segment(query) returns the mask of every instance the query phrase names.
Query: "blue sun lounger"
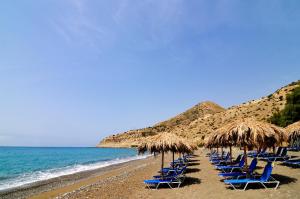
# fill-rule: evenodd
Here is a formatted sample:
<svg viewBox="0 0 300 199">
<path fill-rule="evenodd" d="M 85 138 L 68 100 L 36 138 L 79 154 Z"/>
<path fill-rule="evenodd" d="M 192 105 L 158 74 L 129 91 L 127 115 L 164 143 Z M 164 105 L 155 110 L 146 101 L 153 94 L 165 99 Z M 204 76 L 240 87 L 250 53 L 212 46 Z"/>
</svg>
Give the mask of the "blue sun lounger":
<svg viewBox="0 0 300 199">
<path fill-rule="evenodd" d="M 158 172 L 166 174 L 170 172 L 177 172 L 181 170 L 184 171 L 186 170 L 187 166 L 180 167 L 179 166 L 172 168 L 173 167 L 169 168 L 164 168 L 160 171 Z"/>
<path fill-rule="evenodd" d="M 228 152 L 227 155 L 222 159 L 223 158 L 213 159 L 210 161 L 212 164 L 220 164 L 221 162 L 225 162 L 229 161 L 230 157 L 230 155 Z"/>
<path fill-rule="evenodd" d="M 258 179 L 254 178 L 238 179 L 224 180 L 224 183 L 229 185 L 235 189 L 236 191 L 237 187 L 242 187 L 240 186 L 245 185 L 243 189 L 245 191 L 248 185 L 251 184 L 260 184 L 265 188 L 267 188 L 266 184 L 273 184 L 277 185 L 275 187 L 276 190 L 278 187 L 280 182 L 275 180 L 271 175 L 272 171 L 272 163 L 270 162 L 268 162 L 264 169 L 263 174 Z"/>
<path fill-rule="evenodd" d="M 175 177 L 171 178 L 155 179 L 148 180 L 144 180 L 144 182 L 150 190 L 152 186 L 153 187 L 156 189 L 158 189 L 159 186 L 163 184 L 167 184 L 172 190 L 174 187 L 172 185 L 176 184 L 178 186 L 175 188 L 179 188 L 182 182 L 183 181 L 179 178 Z"/>
<path fill-rule="evenodd" d="M 183 177 L 184 179 L 184 175 L 183 172 L 179 173 L 178 173 L 173 172 L 168 174 L 163 176 L 159 175 L 156 175 L 152 177 L 155 179 L 167 179 L 178 178 L 180 175 L 182 179 Z"/>
<path fill-rule="evenodd" d="M 246 176 L 248 174 L 245 172 L 233 172 L 229 173 L 219 173 L 218 176 L 226 178 L 238 178 Z M 252 176 L 257 165 L 257 158 L 254 158 L 251 162 L 250 166 L 249 167 L 249 172 L 250 176 Z"/>
<path fill-rule="evenodd" d="M 225 151 L 221 152 L 223 153 L 219 153 L 216 151 L 211 154 L 207 156 L 211 159 L 214 158 L 218 158 L 224 156 L 225 155 Z"/>
<path fill-rule="evenodd" d="M 296 146 L 292 147 L 290 147 L 289 146 L 288 151 L 300 151 L 300 146 Z"/>
<path fill-rule="evenodd" d="M 286 147 L 282 147 L 280 152 L 279 155 L 272 156 L 266 157 L 261 158 L 261 159 L 269 161 L 285 161 L 289 159 L 289 156 L 287 154 L 287 149 Z"/>
<path fill-rule="evenodd" d="M 265 149 L 261 151 L 260 152 L 256 151 L 249 152 L 247 155 L 249 157 L 261 157 L 266 156 L 269 154 L 265 151 L 268 149 Z"/>
<path fill-rule="evenodd" d="M 185 166 L 186 167 L 172 169 L 166 168 L 163 169 L 163 174 L 164 176 L 175 175 L 183 175 L 186 170 L 187 167 Z M 162 176 L 160 175 L 157 175 L 152 177 L 156 178 L 160 178 Z"/>
<path fill-rule="evenodd" d="M 236 159 L 231 162 L 230 160 L 226 161 L 220 161 L 219 164 L 214 165 L 216 166 L 224 166 L 229 165 L 227 166 L 231 165 L 238 164 L 243 157 L 243 154 L 239 154 Z"/>
<path fill-rule="evenodd" d="M 239 163 L 238 165 L 234 165 L 222 166 L 216 166 L 215 168 L 219 170 L 222 170 L 224 172 L 231 172 L 237 169 L 242 170 L 243 166 L 244 166 L 245 162 L 244 158 L 242 158 Z"/>
<path fill-rule="evenodd" d="M 282 154 L 283 147 L 278 147 L 276 153 L 265 153 L 257 157 L 261 158 L 265 158 L 272 157 L 280 156 L 281 152 Z"/>
<path fill-rule="evenodd" d="M 195 156 L 192 154 L 188 155 L 183 156 L 187 159 L 192 158 Z"/>
<path fill-rule="evenodd" d="M 188 162 L 180 161 L 174 161 L 174 164 L 172 161 L 170 164 L 171 167 L 183 167 L 188 165 Z"/>
<path fill-rule="evenodd" d="M 300 167 L 300 159 L 289 159 L 291 160 L 284 161 L 283 164 L 287 166 L 296 167 Z"/>
<path fill-rule="evenodd" d="M 228 153 L 224 154 L 226 153 L 224 151 L 223 153 L 219 155 L 219 154 L 212 156 L 209 158 L 210 162 L 215 161 L 221 160 L 225 158 L 230 154 Z"/>
</svg>

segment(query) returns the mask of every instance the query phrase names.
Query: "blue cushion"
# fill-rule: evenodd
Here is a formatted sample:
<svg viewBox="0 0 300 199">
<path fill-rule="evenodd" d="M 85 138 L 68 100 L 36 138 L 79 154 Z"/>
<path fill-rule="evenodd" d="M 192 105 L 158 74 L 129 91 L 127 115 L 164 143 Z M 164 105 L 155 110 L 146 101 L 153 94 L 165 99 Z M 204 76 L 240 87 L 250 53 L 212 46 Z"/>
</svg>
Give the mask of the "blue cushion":
<svg viewBox="0 0 300 199">
<path fill-rule="evenodd" d="M 149 180 L 144 180 L 144 183 L 149 184 L 156 184 L 166 182 L 167 183 L 168 182 L 172 182 L 172 180 L 163 179 L 165 180 L 159 179 L 153 179 Z"/>
<path fill-rule="evenodd" d="M 247 173 L 237 172 L 233 172 L 231 173 L 222 173 L 218 174 L 219 176 L 226 177 L 230 177 L 241 176 L 245 176 L 246 174 Z"/>
<path fill-rule="evenodd" d="M 255 181 L 256 182 L 261 180 L 249 179 L 234 179 L 232 180 L 224 180 L 224 183 L 227 184 L 246 184 L 248 182 L 254 182 Z"/>
</svg>

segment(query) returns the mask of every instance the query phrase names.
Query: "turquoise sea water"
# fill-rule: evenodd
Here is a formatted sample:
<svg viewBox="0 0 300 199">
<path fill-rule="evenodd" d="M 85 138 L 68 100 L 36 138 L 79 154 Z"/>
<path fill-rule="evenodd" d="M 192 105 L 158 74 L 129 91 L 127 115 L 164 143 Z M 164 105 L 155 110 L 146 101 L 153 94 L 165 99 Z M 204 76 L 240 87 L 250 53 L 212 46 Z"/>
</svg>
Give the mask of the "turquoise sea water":
<svg viewBox="0 0 300 199">
<path fill-rule="evenodd" d="M 136 149 L 116 148 L 100 148 L 50 147 L 0 147 L 0 190 L 3 190 L 20 186 L 30 183 L 35 182 L 73 173 L 95 169 L 136 159 L 144 158 L 146 156 L 137 156 Z"/>
</svg>

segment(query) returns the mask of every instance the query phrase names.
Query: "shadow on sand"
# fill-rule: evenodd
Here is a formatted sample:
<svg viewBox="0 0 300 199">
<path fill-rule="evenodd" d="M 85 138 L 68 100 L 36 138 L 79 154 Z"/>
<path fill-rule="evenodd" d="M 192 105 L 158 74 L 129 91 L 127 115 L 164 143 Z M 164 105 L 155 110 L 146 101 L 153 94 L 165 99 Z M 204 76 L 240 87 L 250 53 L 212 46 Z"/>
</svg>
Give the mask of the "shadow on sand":
<svg viewBox="0 0 300 199">
<path fill-rule="evenodd" d="M 290 165 L 282 164 L 282 163 L 279 165 L 283 166 L 288 167 L 292 169 L 299 169 L 300 171 L 300 165 Z"/>
<path fill-rule="evenodd" d="M 185 173 L 189 173 L 200 172 L 201 170 L 202 169 L 194 168 L 187 168 Z"/>
<path fill-rule="evenodd" d="M 191 158 L 195 157 L 199 157 L 199 155 L 195 154 L 190 156 L 192 157 Z"/>
<path fill-rule="evenodd" d="M 195 166 L 200 165 L 200 163 L 188 163 L 188 166 Z"/>
<path fill-rule="evenodd" d="M 280 184 L 288 184 L 297 182 L 297 180 L 298 179 L 294 178 L 291 177 L 278 174 L 272 174 L 272 178 L 273 176 L 276 180 L 280 181 Z"/>
<path fill-rule="evenodd" d="M 202 181 L 198 178 L 190 177 L 187 176 L 182 184 L 182 186 L 189 186 L 195 184 L 200 184 L 201 182 Z"/>
<path fill-rule="evenodd" d="M 263 169 L 265 168 L 262 166 L 256 166 L 256 170 Z"/>
<path fill-rule="evenodd" d="M 200 161 L 195 159 L 194 160 L 190 160 L 187 162 L 198 162 Z"/>
</svg>

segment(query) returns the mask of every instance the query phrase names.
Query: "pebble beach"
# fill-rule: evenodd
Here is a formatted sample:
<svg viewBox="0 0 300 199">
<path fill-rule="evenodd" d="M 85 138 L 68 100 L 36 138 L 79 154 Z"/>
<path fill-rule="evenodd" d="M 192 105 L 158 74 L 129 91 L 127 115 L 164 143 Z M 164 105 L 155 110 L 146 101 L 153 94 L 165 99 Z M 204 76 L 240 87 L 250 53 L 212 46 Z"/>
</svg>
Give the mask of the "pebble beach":
<svg viewBox="0 0 300 199">
<path fill-rule="evenodd" d="M 226 199 L 233 198 L 275 198 L 282 199 L 286 198 L 293 199 L 299 198 L 300 182 L 300 174 L 299 169 L 284 166 L 279 163 L 275 164 L 272 176 L 281 182 L 277 190 L 271 189 L 265 189 L 254 186 L 245 191 L 237 191 L 224 184 L 218 176 L 218 171 L 210 164 L 208 158 L 204 156 L 208 150 L 200 149 L 195 153 L 195 157 L 191 160 L 190 165 L 186 172 L 186 179 L 180 188 L 172 189 L 166 187 L 162 187 L 157 190 L 151 190 L 147 188 L 143 182 L 144 179 L 150 179 L 156 174 L 160 167 L 161 161 L 160 156 L 152 156 L 146 159 L 137 160 L 97 170 L 90 173 L 80 174 L 80 177 L 73 175 L 68 177 L 69 181 L 52 182 L 52 188 L 46 188 L 42 186 L 38 187 L 30 187 L 24 192 L 19 192 L 19 195 L 14 194 L 6 195 L 2 195 L 3 198 L 17 198 L 15 197 L 36 199 L 49 198 L 61 198 L 63 199 L 88 198 L 152 198 L 222 198 Z M 257 173 L 261 173 L 264 166 L 265 162 L 259 160 Z M 171 159 L 171 153 L 166 156 L 165 167 Z M 288 152 L 294 156 L 299 156 L 300 152 Z"/>
</svg>

